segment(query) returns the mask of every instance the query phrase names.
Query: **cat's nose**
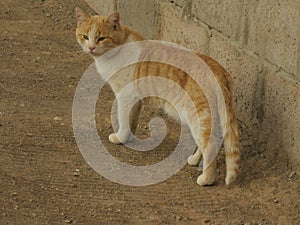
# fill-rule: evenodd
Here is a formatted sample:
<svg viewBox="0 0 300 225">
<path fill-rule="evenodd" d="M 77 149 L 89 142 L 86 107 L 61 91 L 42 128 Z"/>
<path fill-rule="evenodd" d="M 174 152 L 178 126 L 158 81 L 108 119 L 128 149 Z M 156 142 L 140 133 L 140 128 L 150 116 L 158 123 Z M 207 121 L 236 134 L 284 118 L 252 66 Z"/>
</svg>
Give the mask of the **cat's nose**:
<svg viewBox="0 0 300 225">
<path fill-rule="evenodd" d="M 95 47 L 89 47 L 91 53 L 92 52 L 95 50 Z"/>
</svg>

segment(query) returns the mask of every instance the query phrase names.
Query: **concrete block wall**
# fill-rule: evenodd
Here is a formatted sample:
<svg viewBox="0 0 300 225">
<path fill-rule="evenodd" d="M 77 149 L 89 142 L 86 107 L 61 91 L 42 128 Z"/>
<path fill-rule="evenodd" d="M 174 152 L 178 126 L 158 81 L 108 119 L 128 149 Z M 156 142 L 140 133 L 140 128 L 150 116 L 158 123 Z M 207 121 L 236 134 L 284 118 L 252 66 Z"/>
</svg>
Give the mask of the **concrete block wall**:
<svg viewBox="0 0 300 225">
<path fill-rule="evenodd" d="M 118 10 L 121 14 L 121 19 L 123 23 L 137 30 L 149 39 L 156 39 L 174 42 L 193 50 L 211 56 L 223 65 L 231 74 L 235 81 L 234 99 L 237 116 L 243 132 L 248 132 L 257 139 L 259 143 L 265 143 L 267 151 L 272 155 L 280 154 L 288 156 L 290 169 L 300 171 L 300 38 L 300 1 L 290 0 L 258 0 L 172 0 L 85 0 L 100 14 L 108 14 L 108 12 Z"/>
</svg>

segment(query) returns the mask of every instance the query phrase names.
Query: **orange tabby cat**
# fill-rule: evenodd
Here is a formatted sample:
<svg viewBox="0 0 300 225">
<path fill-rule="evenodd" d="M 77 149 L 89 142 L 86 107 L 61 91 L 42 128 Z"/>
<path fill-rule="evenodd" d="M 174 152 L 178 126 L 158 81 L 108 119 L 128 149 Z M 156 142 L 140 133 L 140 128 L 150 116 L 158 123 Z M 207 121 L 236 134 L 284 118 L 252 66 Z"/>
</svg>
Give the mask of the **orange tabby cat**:
<svg viewBox="0 0 300 225">
<path fill-rule="evenodd" d="M 181 70 L 170 65 L 157 62 L 143 62 L 135 65 L 131 72 L 113 77 L 108 82 L 115 94 L 117 96 L 125 85 L 135 80 L 145 77 L 151 76 L 156 77 L 158 76 L 166 78 L 176 83 L 187 92 L 196 107 L 196 114 L 188 109 L 184 101 L 179 99 L 176 104 L 176 110 L 185 115 L 185 122 L 189 127 L 193 137 L 198 147 L 197 151 L 187 159 L 190 165 L 198 165 L 203 154 L 206 150 L 211 132 L 211 128 L 212 120 L 208 101 L 197 83 L 189 76 Z M 91 16 L 77 7 L 76 9 L 77 23 L 76 38 L 83 51 L 91 55 L 95 60 L 100 56 L 112 49 L 130 42 L 141 41 L 145 39 L 137 32 L 127 27 L 120 24 L 120 18 L 119 13 L 113 13 L 108 16 Z M 227 172 L 225 181 L 227 185 L 234 181 L 238 173 L 240 156 L 238 134 L 238 128 L 233 108 L 231 91 L 232 79 L 223 67 L 215 61 L 207 56 L 196 54 L 206 63 L 213 73 L 217 80 L 224 96 L 226 105 L 226 112 L 219 112 L 224 139 L 224 145 L 226 156 L 226 168 Z M 138 90 L 133 91 L 128 96 L 118 96 L 118 112 L 119 128 L 118 132 L 110 135 L 109 138 L 110 142 L 117 144 L 124 143 L 129 140 L 131 132 L 135 132 L 138 117 L 141 107 L 140 100 L 133 108 L 128 117 L 124 111 L 134 98 L 138 98 L 137 94 Z M 198 178 L 196 182 L 200 185 L 210 185 L 214 183 L 216 172 L 216 159 L 214 159 Z M 170 116 L 176 117 L 176 113 L 173 106 L 165 100 L 160 99 L 154 101 L 158 104 L 161 105 Z M 99 73 L 103 75 L 103 68 L 107 66 L 96 61 L 96 65 Z M 155 86 L 156 92 L 165 88 L 164 84 Z M 194 124 L 196 119 L 200 119 L 201 129 Z M 172 91 L 170 90 L 170 98 L 175 98 L 178 96 L 172 96 Z M 113 60 L 114 54 L 109 60 Z M 129 124 L 130 128 L 125 125 Z"/>
</svg>

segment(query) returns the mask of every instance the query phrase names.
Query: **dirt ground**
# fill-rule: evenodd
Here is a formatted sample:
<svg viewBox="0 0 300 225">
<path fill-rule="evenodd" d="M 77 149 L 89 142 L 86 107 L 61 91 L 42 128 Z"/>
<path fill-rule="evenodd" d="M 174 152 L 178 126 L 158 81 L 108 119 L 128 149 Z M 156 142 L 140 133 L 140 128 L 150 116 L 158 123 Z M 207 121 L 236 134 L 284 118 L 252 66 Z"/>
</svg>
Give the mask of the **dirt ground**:
<svg viewBox="0 0 300 225">
<path fill-rule="evenodd" d="M 143 187 L 126 186 L 114 183 L 101 176 L 91 169 L 83 158 L 75 142 L 72 127 L 72 105 L 76 87 L 81 77 L 92 61 L 89 57 L 81 53 L 74 36 L 75 23 L 74 12 L 75 5 L 89 10 L 84 1 L 74 0 L 57 1 L 53 0 L 0 0 L 0 7 L 0 139 L 0 225 L 19 224 L 185 224 L 232 225 L 279 224 L 293 225 L 300 224 L 300 186 L 298 175 L 289 170 L 285 159 L 278 156 L 253 138 L 240 122 L 241 130 L 242 154 L 241 173 L 236 183 L 228 187 L 224 185 L 224 153 L 219 154 L 217 183 L 210 187 L 201 187 L 195 184 L 199 173 L 196 168 L 187 165 L 175 175 L 162 183 Z M 172 121 L 168 121 L 169 132 L 167 138 L 158 149 L 145 153 L 130 151 L 124 147 L 105 143 L 112 155 L 119 159 L 133 164 L 154 163 L 166 157 L 175 148 L 178 130 Z M 111 131 L 109 111 L 113 100 L 113 93 L 106 87 L 97 105 L 96 121 L 104 126 L 98 131 L 101 136 L 106 137 Z M 147 122 L 153 113 L 145 107 L 138 130 L 139 135 L 147 135 Z"/>
</svg>

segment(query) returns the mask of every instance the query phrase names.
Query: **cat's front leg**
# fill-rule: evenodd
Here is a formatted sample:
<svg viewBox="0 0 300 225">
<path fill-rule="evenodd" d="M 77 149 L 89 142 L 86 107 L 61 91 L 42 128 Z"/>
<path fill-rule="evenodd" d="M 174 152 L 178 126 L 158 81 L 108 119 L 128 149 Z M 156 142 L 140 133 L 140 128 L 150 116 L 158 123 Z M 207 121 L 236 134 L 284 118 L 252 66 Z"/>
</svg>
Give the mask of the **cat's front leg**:
<svg viewBox="0 0 300 225">
<path fill-rule="evenodd" d="M 130 107 L 125 97 L 124 96 L 122 97 L 117 98 L 118 112 L 118 121 L 119 127 L 117 132 L 109 135 L 109 140 L 111 143 L 118 144 L 126 143 L 128 141 L 131 132 L 129 126 L 129 117 Z"/>
<path fill-rule="evenodd" d="M 118 98 L 118 116 L 119 128 L 117 133 L 110 134 L 109 137 L 109 141 L 112 143 L 116 144 L 120 144 L 125 143 L 130 140 L 133 131 L 133 133 L 134 133 L 136 129 L 138 121 L 138 117 L 141 109 L 141 103 L 142 102 L 138 101 L 134 104 L 135 100 L 131 97 L 126 98 L 126 96 L 125 96 Z"/>
<path fill-rule="evenodd" d="M 125 141 L 121 141 L 122 139 L 118 137 L 118 134 L 117 133 L 113 133 L 109 135 L 109 141 L 114 144 L 120 144 L 125 143 Z"/>
</svg>

